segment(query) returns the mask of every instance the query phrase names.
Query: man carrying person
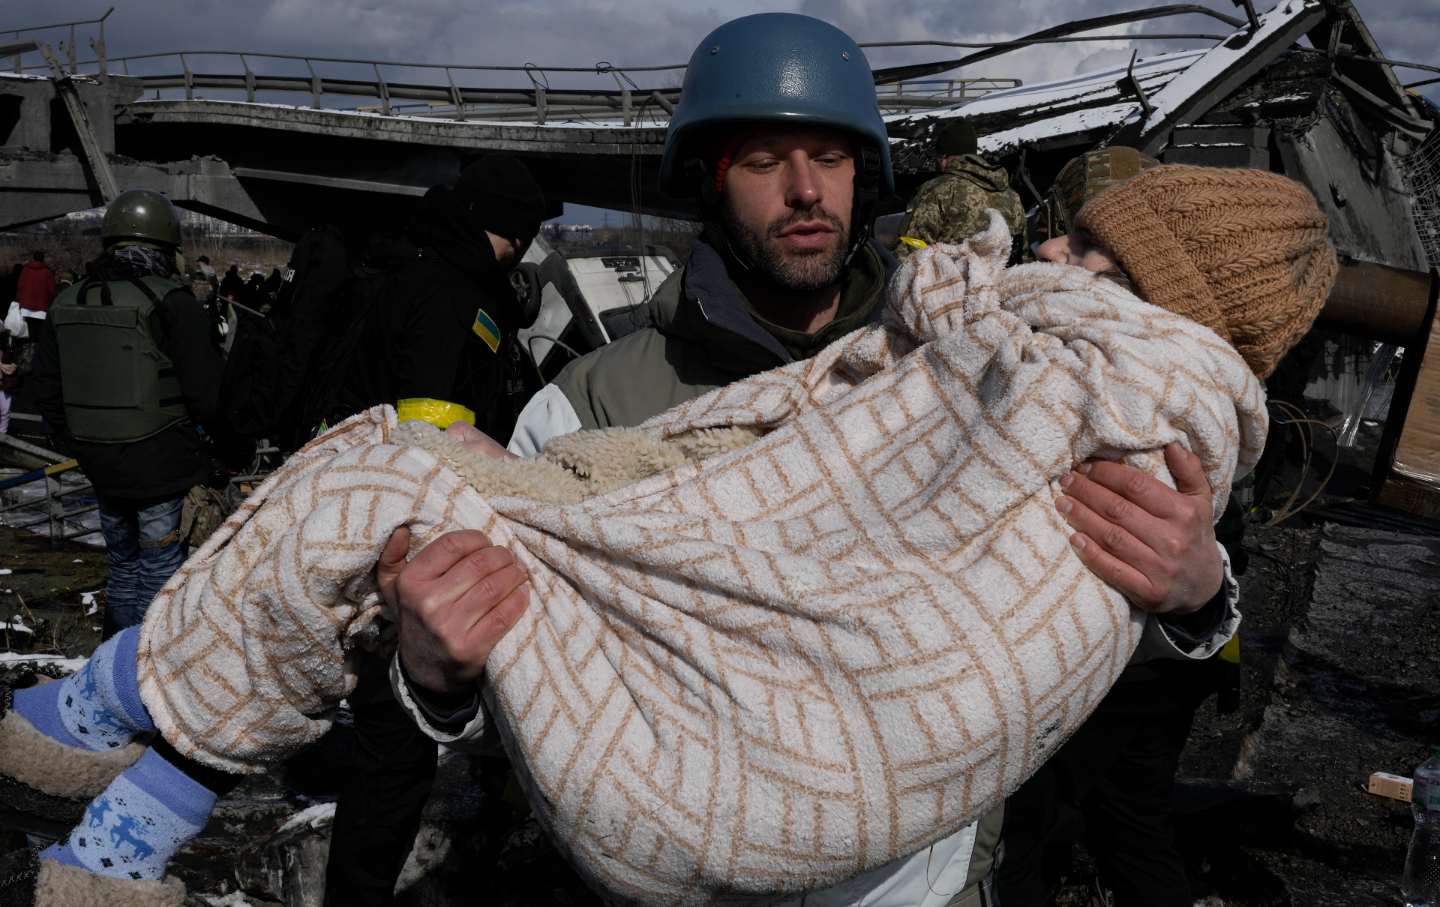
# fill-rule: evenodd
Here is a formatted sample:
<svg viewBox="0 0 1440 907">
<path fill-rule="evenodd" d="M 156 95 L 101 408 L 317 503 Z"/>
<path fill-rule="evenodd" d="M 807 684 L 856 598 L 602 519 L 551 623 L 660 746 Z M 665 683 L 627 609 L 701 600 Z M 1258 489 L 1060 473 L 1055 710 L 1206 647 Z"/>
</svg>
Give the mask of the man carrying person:
<svg viewBox="0 0 1440 907">
<path fill-rule="evenodd" d="M 892 190 L 888 142 L 863 54 L 845 34 L 813 18 L 786 14 L 763 14 L 732 21 L 702 41 L 690 63 L 680 104 L 670 125 L 661 172 L 662 188 L 671 195 L 699 199 L 706 226 L 688 261 L 658 289 L 649 307 L 654 324 L 574 362 L 528 403 L 512 436 L 511 451 L 531 456 L 553 437 L 576 430 L 635 425 L 670 407 L 750 375 L 810 357 L 828 343 L 879 318 L 892 263 L 885 251 L 866 239 L 877 195 Z M 1144 644 L 1180 658 L 1208 654 L 1226 640 L 1237 618 L 1210 520 L 1210 491 L 1193 458 L 1178 447 L 1168 455 L 1180 492 L 1126 467 L 1105 462 L 1073 480 L 1064 499 L 1082 561 L 1152 615 Z M 474 691 L 489 652 L 508 626 L 489 615 L 513 612 L 514 599 L 529 594 L 512 559 L 478 533 L 455 533 L 433 542 L 408 564 L 381 564 L 381 578 L 400 607 L 400 644 L 395 683 L 419 721 L 442 740 L 461 736 L 478 707 Z M 925 850 L 807 898 L 807 905 L 849 903 L 883 889 L 899 904 L 988 904 L 988 880 L 1002 823 L 1000 809 Z M 1184 616 L 1191 632 L 1173 632 L 1160 615 Z M 792 72 L 808 73 L 802 86 L 789 77 Z M 1112 524 L 1102 513 L 1123 514 Z"/>
</svg>

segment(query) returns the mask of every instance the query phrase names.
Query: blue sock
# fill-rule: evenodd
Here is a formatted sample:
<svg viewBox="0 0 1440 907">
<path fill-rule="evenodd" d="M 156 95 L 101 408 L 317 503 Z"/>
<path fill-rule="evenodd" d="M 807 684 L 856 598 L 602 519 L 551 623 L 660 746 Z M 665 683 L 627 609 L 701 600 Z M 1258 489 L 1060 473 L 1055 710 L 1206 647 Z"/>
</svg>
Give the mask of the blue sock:
<svg viewBox="0 0 1440 907">
<path fill-rule="evenodd" d="M 13 708 L 43 734 L 69 746 L 96 751 L 118 748 L 127 745 L 137 734 L 152 732 L 155 727 L 139 696 L 137 657 L 139 627 L 132 627 L 121 632 L 97 648 L 82 669 L 64 680 L 15 691 Z"/>
<path fill-rule="evenodd" d="M 202 830 L 216 804 L 217 795 L 179 770 L 152 749 L 147 749 L 138 761 L 120 775 L 88 806 L 86 814 L 63 843 L 56 843 L 40 853 L 41 858 L 84 869 L 98 875 L 133 880 L 157 880 L 164 877 L 167 864 L 175 853 Z"/>
</svg>

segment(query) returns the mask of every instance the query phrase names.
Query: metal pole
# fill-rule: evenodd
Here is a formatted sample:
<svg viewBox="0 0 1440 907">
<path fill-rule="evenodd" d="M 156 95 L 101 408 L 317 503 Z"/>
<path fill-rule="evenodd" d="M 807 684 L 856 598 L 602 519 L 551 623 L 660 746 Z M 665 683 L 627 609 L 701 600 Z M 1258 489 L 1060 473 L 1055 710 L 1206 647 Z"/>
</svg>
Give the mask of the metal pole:
<svg viewBox="0 0 1440 907">
<path fill-rule="evenodd" d="M 57 547 L 57 542 L 55 537 L 56 521 L 54 511 L 54 506 L 52 498 L 51 479 L 47 476 L 45 479 L 45 488 L 46 492 L 45 501 L 45 505 L 48 522 L 48 532 L 52 548 Z"/>
<path fill-rule="evenodd" d="M 310 74 L 310 78 L 312 97 L 312 104 L 317 109 L 321 107 L 321 98 L 323 85 L 320 79 L 317 75 L 310 59 L 306 58 L 304 61 Z"/>
<path fill-rule="evenodd" d="M 463 121 L 466 117 L 463 100 L 454 80 L 452 69 L 447 65 L 444 69 L 449 86 L 452 103 L 455 109 L 455 114 L 456 118 Z"/>
<path fill-rule="evenodd" d="M 246 88 L 247 101 L 253 103 L 255 100 L 255 77 L 249 66 L 245 54 L 240 54 L 239 57 L 244 69 L 244 76 Z"/>
<path fill-rule="evenodd" d="M 1253 32 L 1259 29 L 1259 21 L 1253 4 L 1253 0 L 1234 0 L 1235 3 L 1244 7 L 1247 17 L 1249 25 L 1249 30 Z"/>
<path fill-rule="evenodd" d="M 102 36 L 98 41 L 93 38 L 89 41 L 93 52 L 95 53 L 98 65 L 98 73 L 101 80 L 105 80 L 108 76 L 105 44 L 102 32 Z"/>
<path fill-rule="evenodd" d="M 372 66 L 374 70 L 382 101 L 382 111 L 384 115 L 389 116 L 392 112 L 388 87 L 380 71 L 378 62 L 374 62 Z"/>
<path fill-rule="evenodd" d="M 36 457 L 56 463 L 62 462 L 67 459 L 64 455 L 20 439 L 11 435 L 0 435 L 0 443 Z"/>
</svg>

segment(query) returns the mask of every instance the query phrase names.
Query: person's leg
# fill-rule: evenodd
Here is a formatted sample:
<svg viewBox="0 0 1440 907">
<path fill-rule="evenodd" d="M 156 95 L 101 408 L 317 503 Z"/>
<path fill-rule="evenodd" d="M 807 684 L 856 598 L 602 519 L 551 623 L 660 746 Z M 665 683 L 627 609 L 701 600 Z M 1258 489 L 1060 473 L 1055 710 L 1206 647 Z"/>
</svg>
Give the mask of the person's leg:
<svg viewBox="0 0 1440 907">
<path fill-rule="evenodd" d="M 87 808 L 85 816 L 64 840 L 42 851 L 40 859 L 84 870 L 95 875 L 132 881 L 163 879 L 168 861 L 204 828 L 218 799 L 242 779 L 238 776 L 220 772 L 187 759 L 161 740 L 114 780 Z"/>
<path fill-rule="evenodd" d="M 1081 832 L 1081 809 L 1138 726 L 1133 703 L 1139 689 L 1149 680 L 1148 674 L 1133 667 L 1123 671 L 1117 683 L 1064 745 L 1006 803 L 1002 858 L 996 873 L 997 898 L 1003 907 L 1047 907 L 1062 876 L 1070 867 L 1072 849 Z"/>
<path fill-rule="evenodd" d="M 1043 765 L 1006 800 L 1002 838 L 1002 856 L 995 870 L 995 884 L 999 902 L 1006 907 L 1039 907 L 1050 903 L 1051 893 L 1066 867 L 1077 832 L 1074 827 L 1076 812 L 1061 796 L 1058 774 L 1053 760 Z"/>
<path fill-rule="evenodd" d="M 140 699 L 136 665 L 138 629 L 131 628 L 121 632 L 99 646 L 81 669 L 64 680 L 19 690 L 14 693 L 13 709 L 42 734 L 66 746 L 94 751 L 119 749 L 129 744 L 137 735 L 154 731 L 154 724 Z"/>
<path fill-rule="evenodd" d="M 154 730 L 154 725 L 139 696 L 136 665 L 137 630 L 131 628 L 102 644 L 80 670 L 67 679 L 16 689 L 0 683 L 0 798 L 21 811 L 67 821 L 78 813 L 81 804 L 103 790 L 121 771 L 136 761 L 144 747 L 134 739 Z"/>
<path fill-rule="evenodd" d="M 356 735 L 354 763 L 342 787 L 333 823 L 326 877 L 325 904 L 336 906 L 376 907 L 392 903 L 395 884 L 412 847 L 436 772 L 438 745 L 422 733 L 394 697 L 389 683 L 388 660 L 370 654 L 361 658 L 357 687 L 349 698 Z"/>
<path fill-rule="evenodd" d="M 1172 807 L 1174 779 L 1196 708 L 1212 687 L 1208 662 L 1177 662 L 1156 663 L 1153 682 L 1127 689 L 1128 722 L 1133 729 L 1083 804 L 1087 847 L 1096 859 L 1102 883 L 1113 892 L 1118 907 L 1188 907 L 1192 902 L 1184 861 L 1175 846 Z"/>
<path fill-rule="evenodd" d="M 135 506 L 129 502 L 96 494 L 102 534 L 105 541 L 107 562 L 106 607 L 102 627 L 102 638 L 108 640 L 121 630 L 138 622 L 134 615 L 138 607 L 140 568 L 139 530 Z"/>
<path fill-rule="evenodd" d="M 180 531 L 185 495 L 146 504 L 136 510 L 139 543 L 137 607 L 134 616 L 134 623 L 140 623 L 150 603 L 186 559 L 186 547 L 180 537 Z"/>
</svg>

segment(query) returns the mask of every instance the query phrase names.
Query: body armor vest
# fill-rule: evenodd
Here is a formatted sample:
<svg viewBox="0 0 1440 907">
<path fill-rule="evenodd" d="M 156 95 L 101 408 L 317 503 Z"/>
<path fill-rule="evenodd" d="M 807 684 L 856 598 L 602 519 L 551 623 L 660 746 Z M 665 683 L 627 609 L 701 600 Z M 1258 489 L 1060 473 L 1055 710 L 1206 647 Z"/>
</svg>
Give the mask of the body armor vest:
<svg viewBox="0 0 1440 907">
<path fill-rule="evenodd" d="M 183 285 L 166 277 L 148 276 L 143 278 L 102 282 L 86 281 L 63 292 L 52 306 L 48 317 L 59 348 L 64 404 L 70 434 L 79 440 L 103 443 L 133 442 L 154 435 L 189 417 L 172 360 L 161 348 L 158 304 L 165 295 Z"/>
</svg>

